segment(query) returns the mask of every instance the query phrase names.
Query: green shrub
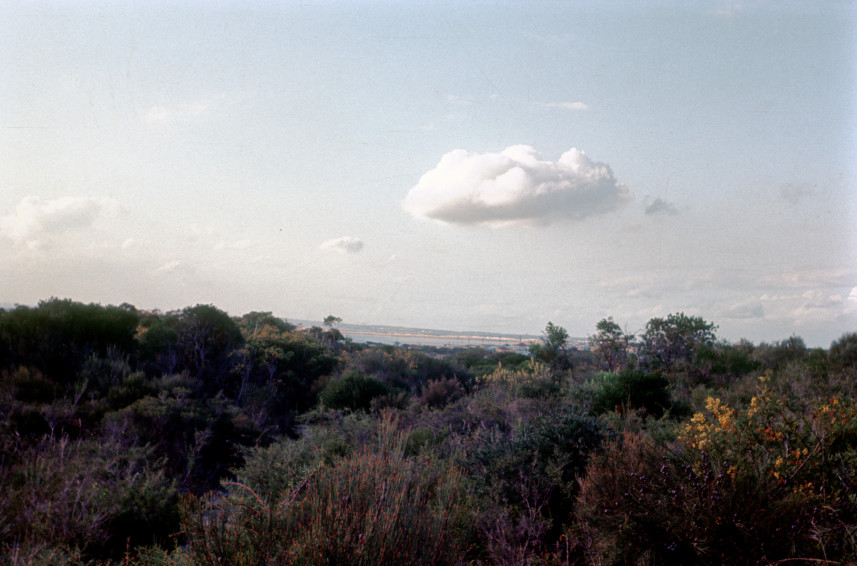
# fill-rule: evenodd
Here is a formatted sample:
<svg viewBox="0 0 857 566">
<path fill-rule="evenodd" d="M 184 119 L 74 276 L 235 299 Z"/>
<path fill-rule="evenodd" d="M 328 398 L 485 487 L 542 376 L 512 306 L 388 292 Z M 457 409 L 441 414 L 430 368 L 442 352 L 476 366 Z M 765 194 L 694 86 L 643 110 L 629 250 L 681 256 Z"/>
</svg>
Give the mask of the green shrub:
<svg viewBox="0 0 857 566">
<path fill-rule="evenodd" d="M 130 449 L 114 441 L 76 440 L 47 437 L 37 444 L 16 455 L 15 459 L 0 466 L 0 479 L 4 493 L 0 497 L 0 562 L 12 559 L 10 553 L 38 556 L 42 553 L 38 549 L 78 549 L 90 556 L 102 557 L 121 556 L 127 545 L 148 544 L 165 541 L 168 535 L 177 530 L 178 522 L 174 488 L 158 466 L 150 464 L 151 451 L 137 448 Z"/>
<path fill-rule="evenodd" d="M 245 485 L 231 484 L 226 496 L 211 495 L 201 499 L 187 498 L 182 505 L 188 545 L 176 553 L 175 561 L 190 565 L 313 564 L 372 565 L 457 564 L 464 555 L 470 520 L 467 496 L 459 471 L 446 466 L 436 466 L 405 456 L 405 433 L 397 433 L 389 420 L 382 426 L 377 443 L 309 474 L 289 492 L 275 499 L 264 498 Z"/>
<path fill-rule="evenodd" d="M 474 484 L 475 491 L 484 501 L 479 523 L 486 551 L 493 562 L 502 563 L 510 556 L 518 556 L 516 563 L 526 563 L 548 553 L 557 546 L 564 524 L 571 518 L 578 487 L 577 478 L 583 474 L 590 455 L 600 446 L 605 431 L 594 418 L 568 413 L 559 413 L 535 419 L 517 426 L 510 437 L 496 429 L 485 435 L 483 443 L 474 447 L 463 463 Z"/>
<path fill-rule="evenodd" d="M 600 371 L 600 380 L 594 393 L 592 409 L 593 413 L 600 414 L 614 410 L 620 411 L 624 408 L 641 409 L 651 416 L 660 417 L 673 406 L 669 389 L 669 382 L 656 372 L 648 373 L 641 371 L 627 369 L 619 373 L 614 374 Z"/>
<path fill-rule="evenodd" d="M 169 389 L 158 391 L 158 397 L 147 396 L 116 412 L 108 414 L 103 421 L 103 430 L 116 431 L 135 444 L 152 446 L 156 458 L 165 460 L 165 471 L 172 477 L 182 478 L 181 487 L 199 493 L 219 487 L 219 479 L 230 476 L 230 471 L 243 463 L 240 447 L 251 445 L 261 434 L 239 409 L 220 396 L 204 399 L 194 398 L 188 388 L 194 382 L 182 376 L 163 379 L 160 385 L 170 384 Z"/>
<path fill-rule="evenodd" d="M 333 409 L 370 410 L 373 398 L 385 396 L 390 393 L 390 389 L 379 379 L 356 370 L 350 370 L 341 376 L 330 381 L 320 393 L 319 398 L 324 406 Z"/>
<path fill-rule="evenodd" d="M 463 396 L 464 392 L 459 381 L 453 378 L 442 378 L 437 380 L 430 380 L 423 388 L 419 400 L 419 402 L 430 408 L 441 408 Z"/>
<path fill-rule="evenodd" d="M 41 371 L 37 369 L 23 366 L 19 366 L 12 370 L 3 370 L 1 379 L 5 388 L 11 388 L 14 398 L 25 403 L 50 403 L 62 395 L 63 391 L 61 386 L 54 381 L 45 378 Z"/>
<path fill-rule="evenodd" d="M 562 373 L 553 369 L 548 365 L 533 358 L 529 360 L 525 367 L 513 371 L 500 365 L 491 373 L 482 377 L 479 382 L 481 386 L 499 386 L 507 388 L 514 396 L 533 399 L 540 399 L 557 397 L 561 391 L 561 383 Z"/>
<path fill-rule="evenodd" d="M 154 389 L 145 376 L 144 372 L 136 372 L 124 377 L 121 383 L 111 386 L 107 393 L 107 400 L 110 406 L 114 410 L 121 409 L 152 393 Z"/>
<path fill-rule="evenodd" d="M 857 369 L 857 331 L 845 334 L 838 339 L 832 342 L 829 351 L 829 360 L 831 365 L 836 369 Z"/>
</svg>

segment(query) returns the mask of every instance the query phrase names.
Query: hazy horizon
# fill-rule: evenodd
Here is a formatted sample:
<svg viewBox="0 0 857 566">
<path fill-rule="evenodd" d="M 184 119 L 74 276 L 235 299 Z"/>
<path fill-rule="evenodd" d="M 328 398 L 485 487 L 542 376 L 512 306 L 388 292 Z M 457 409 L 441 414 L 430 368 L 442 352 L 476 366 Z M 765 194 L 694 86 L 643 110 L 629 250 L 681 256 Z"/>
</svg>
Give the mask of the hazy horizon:
<svg viewBox="0 0 857 566">
<path fill-rule="evenodd" d="M 256 310 L 313 321 L 332 313 L 349 323 L 537 335 L 550 320 L 577 336 L 593 334 L 597 321 L 608 316 L 635 333 L 651 318 L 683 311 L 717 324 L 719 338 L 772 342 L 798 334 L 811 346 L 824 346 L 857 327 L 857 4 L 841 1 L 702 1 L 694 2 L 509 2 L 404 4 L 372 2 L 153 3 L 5 2 L 0 31 L 0 301 L 32 305 L 52 297 L 167 311 L 204 303 L 237 315 Z"/>
</svg>

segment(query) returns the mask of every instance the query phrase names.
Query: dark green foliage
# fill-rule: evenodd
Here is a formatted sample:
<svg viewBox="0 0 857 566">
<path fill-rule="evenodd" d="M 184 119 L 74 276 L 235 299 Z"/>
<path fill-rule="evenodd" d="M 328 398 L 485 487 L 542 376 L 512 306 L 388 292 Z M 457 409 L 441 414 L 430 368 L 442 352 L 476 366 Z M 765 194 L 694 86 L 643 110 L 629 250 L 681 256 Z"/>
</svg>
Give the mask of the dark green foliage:
<svg viewBox="0 0 857 566">
<path fill-rule="evenodd" d="M 629 346 L 635 335 L 623 333 L 621 327 L 609 317 L 598 322 L 596 326 L 597 333 L 589 337 L 590 348 L 598 359 L 604 369 L 608 371 L 620 371 L 626 368 L 629 362 Z"/>
<path fill-rule="evenodd" d="M 829 361 L 832 367 L 836 369 L 857 369 L 857 332 L 845 333 L 838 340 L 832 341 L 829 352 Z"/>
<path fill-rule="evenodd" d="M 469 348 L 456 354 L 455 358 L 462 366 L 467 368 L 471 373 L 477 376 L 481 376 L 492 373 L 500 365 L 505 368 L 515 371 L 521 369 L 526 366 L 530 359 L 530 356 L 525 355 L 512 352 L 492 352 L 488 350 L 480 348 Z"/>
<path fill-rule="evenodd" d="M 548 364 L 556 371 L 563 371 L 571 369 L 572 365 L 572 360 L 569 352 L 573 349 L 569 347 L 568 342 L 569 336 L 567 331 L 564 327 L 548 322 L 544 331 L 543 330 L 542 344 L 534 343 L 530 345 L 530 352 L 533 358 Z"/>
<path fill-rule="evenodd" d="M 38 369 L 20 366 L 12 370 L 3 370 L 0 376 L 4 389 L 8 389 L 15 398 L 25 403 L 50 403 L 63 394 L 63 388 L 54 381 L 46 379 Z"/>
<path fill-rule="evenodd" d="M 698 354 L 701 349 L 714 343 L 716 326 L 703 320 L 701 317 L 689 316 L 683 313 L 669 314 L 666 318 L 652 318 L 647 324 L 642 339 L 642 354 L 641 361 L 644 367 L 666 371 L 695 369 Z"/>
<path fill-rule="evenodd" d="M 558 545 L 564 524 L 572 519 L 578 486 L 577 478 L 582 475 L 589 457 L 600 445 L 605 433 L 601 425 L 590 417 L 568 413 L 561 413 L 551 416 L 539 417 L 516 427 L 510 436 L 497 429 L 476 435 L 476 445 L 462 464 L 474 482 L 474 490 L 484 501 L 478 523 L 488 556 L 496 563 L 505 563 L 515 557 L 515 563 L 531 563 Z"/>
<path fill-rule="evenodd" d="M 353 354 L 348 365 L 367 374 L 376 376 L 391 388 L 401 390 L 412 396 L 419 395 L 429 381 L 453 380 L 458 382 L 464 390 L 469 390 L 473 383 L 472 373 L 466 368 L 450 359 L 427 355 L 423 353 L 386 346 L 359 351 Z"/>
<path fill-rule="evenodd" d="M 125 377 L 122 382 L 111 387 L 107 393 L 107 402 L 112 410 L 119 410 L 152 393 L 156 390 L 153 385 L 142 372 L 136 372 Z"/>
<path fill-rule="evenodd" d="M 599 447 L 605 433 L 601 425 L 593 418 L 575 414 L 560 414 L 541 417 L 517 427 L 509 437 L 497 430 L 487 435 L 486 442 L 475 450 L 465 462 L 465 467 L 478 483 L 478 490 L 489 494 L 493 499 L 511 504 L 520 511 L 530 502 L 541 499 L 549 510 L 569 509 L 570 499 L 576 492 L 575 478 L 582 474 L 591 453 Z M 558 525 L 568 519 L 564 512 L 554 517 Z"/>
<path fill-rule="evenodd" d="M 320 379 L 333 373 L 339 365 L 339 360 L 330 348 L 305 333 L 291 331 L 288 325 L 270 317 L 262 316 L 253 321 L 252 328 L 244 328 L 246 339 L 244 345 L 233 353 L 231 371 L 226 384 L 226 393 L 256 419 L 265 419 L 273 432 L 292 434 L 296 415 L 306 411 L 316 404 Z M 242 319 L 244 325 L 249 321 Z"/>
<path fill-rule="evenodd" d="M 216 488 L 221 478 L 231 476 L 230 470 L 242 463 L 240 451 L 241 445 L 252 445 L 260 433 L 236 408 L 221 397 L 197 398 L 193 393 L 201 388 L 199 381 L 188 377 L 179 376 L 164 379 L 155 385 L 156 395 L 143 397 L 120 411 L 112 413 L 105 418 L 105 428 L 138 444 L 151 446 L 156 456 L 165 460 L 165 470 L 170 476 L 182 478 L 181 487 L 199 493 Z"/>
<path fill-rule="evenodd" d="M 789 363 L 803 360 L 807 355 L 809 351 L 801 337 L 793 336 L 786 339 L 771 344 L 763 343 L 756 347 L 752 355 L 753 359 L 757 361 L 766 369 L 780 369 Z"/>
<path fill-rule="evenodd" d="M 373 399 L 387 395 L 392 391 L 377 377 L 367 375 L 357 370 L 350 370 L 340 377 L 332 379 L 319 394 L 319 399 L 324 406 L 332 409 L 369 410 Z"/>
<path fill-rule="evenodd" d="M 136 348 L 135 333 L 140 318 L 135 308 L 129 305 L 103 307 L 95 304 L 86 305 L 69 300 L 52 299 L 40 302 L 36 308 L 20 306 L 13 310 L 0 312 L 0 361 L 5 367 L 20 365 L 37 367 L 48 378 L 63 384 L 71 383 L 85 360 L 94 354 L 104 356 L 110 347 L 125 354 L 133 354 Z"/>
<path fill-rule="evenodd" d="M 241 330 L 245 337 L 249 338 L 268 329 L 273 329 L 279 332 L 286 333 L 296 331 L 296 326 L 286 321 L 275 316 L 270 312 L 262 312 L 254 311 L 241 316 L 237 322 Z"/>
<path fill-rule="evenodd" d="M 327 330 L 301 331 L 266 311 L 234 318 L 208 304 L 164 314 L 54 300 L 0 314 L 0 563 L 21 564 L 314 564 L 529 564 L 853 562 L 857 559 L 857 459 L 855 333 L 843 335 L 829 350 L 809 350 L 798 336 L 770 344 L 715 342 L 713 324 L 680 313 L 649 322 L 639 358 L 620 359 L 571 349 L 564 329 L 549 323 L 533 358 L 506 352 L 355 346 L 340 339 L 333 318 Z M 598 324 L 610 346 L 626 339 L 610 318 Z M 626 368 L 618 373 L 596 372 L 604 363 Z M 686 419 L 691 403 L 698 413 Z"/>
<path fill-rule="evenodd" d="M 140 357 L 148 374 L 153 375 L 173 374 L 177 372 L 181 361 L 179 351 L 178 316 L 174 314 L 168 315 L 150 314 L 142 317 L 138 338 Z"/>
<path fill-rule="evenodd" d="M 211 305 L 197 305 L 183 310 L 179 319 L 178 328 L 180 356 L 185 366 L 182 367 L 203 380 L 207 388 L 216 392 L 224 387 L 224 381 L 229 372 L 229 359 L 234 349 L 241 345 L 244 339 L 236 322 L 226 313 Z"/>
<path fill-rule="evenodd" d="M 755 347 L 745 339 L 736 344 L 722 343 L 703 345 L 697 350 L 697 363 L 700 374 L 709 380 L 719 383 L 724 383 L 744 376 L 761 369 L 763 365 L 754 357 Z"/>
<path fill-rule="evenodd" d="M 665 411 L 673 407 L 669 387 L 669 382 L 656 372 L 647 372 L 627 369 L 617 374 L 602 372 L 593 400 L 592 411 L 596 414 L 601 414 L 612 410 L 621 411 L 626 408 L 643 410 L 646 414 L 657 418 L 663 415 Z"/>
</svg>

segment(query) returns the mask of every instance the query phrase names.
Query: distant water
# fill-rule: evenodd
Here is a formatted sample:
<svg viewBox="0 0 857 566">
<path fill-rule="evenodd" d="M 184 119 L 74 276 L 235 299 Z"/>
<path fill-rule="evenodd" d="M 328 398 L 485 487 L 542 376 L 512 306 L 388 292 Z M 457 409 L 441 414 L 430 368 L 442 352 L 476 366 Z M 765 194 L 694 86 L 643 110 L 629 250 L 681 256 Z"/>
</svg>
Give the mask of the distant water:
<svg viewBox="0 0 857 566">
<path fill-rule="evenodd" d="M 514 350 L 518 348 L 523 341 L 519 338 L 461 335 L 433 335 L 410 333 L 406 334 L 384 333 L 372 333 L 346 331 L 342 333 L 356 343 L 377 343 L 391 345 L 397 345 L 444 346 L 463 347 L 472 346 L 477 347 L 496 348 L 502 346 L 506 346 Z M 524 337 L 523 342 L 525 346 L 533 339 Z"/>
</svg>

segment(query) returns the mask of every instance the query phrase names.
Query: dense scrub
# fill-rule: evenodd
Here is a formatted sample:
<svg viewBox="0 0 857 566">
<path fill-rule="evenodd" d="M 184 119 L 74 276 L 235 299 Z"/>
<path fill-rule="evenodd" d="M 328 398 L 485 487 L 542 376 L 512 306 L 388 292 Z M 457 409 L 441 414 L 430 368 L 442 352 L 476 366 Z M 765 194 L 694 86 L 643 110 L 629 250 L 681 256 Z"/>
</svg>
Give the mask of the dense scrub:
<svg viewBox="0 0 857 566">
<path fill-rule="evenodd" d="M 623 333 L 611 318 L 599 322 L 588 352 L 570 348 L 564 328 L 548 323 L 544 341 L 526 355 L 471 349 L 444 352 L 349 343 L 328 316 L 328 328 L 300 329 L 267 313 L 253 312 L 236 319 L 208 304 L 169 313 L 141 312 L 129 305 L 105 307 L 57 299 L 0 313 L 0 562 L 14 564 L 663 564 L 851 563 L 857 554 L 857 332 L 841 336 L 828 351 L 808 349 L 799 337 L 757 345 L 719 341 L 714 324 L 680 313 L 653 319 L 639 338 Z"/>
</svg>

